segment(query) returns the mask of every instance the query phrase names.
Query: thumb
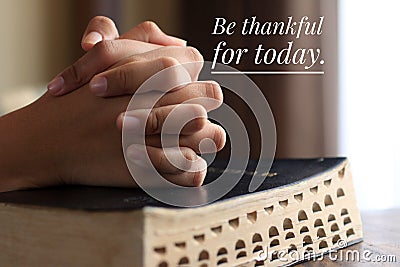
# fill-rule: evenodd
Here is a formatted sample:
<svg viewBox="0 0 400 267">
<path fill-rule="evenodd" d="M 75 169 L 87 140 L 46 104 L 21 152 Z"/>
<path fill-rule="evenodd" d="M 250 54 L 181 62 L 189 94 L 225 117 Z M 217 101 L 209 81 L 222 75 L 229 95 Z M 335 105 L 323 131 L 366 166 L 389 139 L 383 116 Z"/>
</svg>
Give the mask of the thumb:
<svg viewBox="0 0 400 267">
<path fill-rule="evenodd" d="M 119 34 L 114 22 L 110 18 L 102 16 L 96 16 L 90 20 L 86 29 L 83 35 L 81 43 L 82 48 L 86 51 L 90 50 L 95 44 L 103 40 L 113 40 L 118 38 Z"/>
</svg>

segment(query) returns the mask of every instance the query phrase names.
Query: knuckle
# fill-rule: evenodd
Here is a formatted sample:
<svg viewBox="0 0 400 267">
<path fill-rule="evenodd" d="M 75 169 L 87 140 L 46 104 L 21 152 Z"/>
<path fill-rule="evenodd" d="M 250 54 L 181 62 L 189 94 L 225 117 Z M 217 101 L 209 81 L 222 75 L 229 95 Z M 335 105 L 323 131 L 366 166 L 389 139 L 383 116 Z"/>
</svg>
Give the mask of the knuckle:
<svg viewBox="0 0 400 267">
<path fill-rule="evenodd" d="M 152 163 L 156 169 L 162 172 L 165 172 L 166 168 L 167 170 L 168 160 L 163 149 L 156 149 L 152 154 L 150 158 L 152 162 Z M 149 155 L 150 157 L 150 154 Z"/>
<path fill-rule="evenodd" d="M 191 127 L 193 132 L 197 132 L 203 129 L 205 125 L 205 119 L 203 118 L 197 118 L 193 119 L 190 123 L 191 123 Z"/>
<path fill-rule="evenodd" d="M 167 157 L 166 156 L 162 149 L 161 150 L 157 150 L 157 158 L 156 156 L 157 160 L 158 168 L 162 169 L 161 170 L 166 168 Z"/>
<path fill-rule="evenodd" d="M 165 105 L 164 102 L 164 97 L 160 97 L 162 98 L 159 98 L 155 104 L 154 103 L 153 109 L 159 108 Z M 153 94 L 151 95 L 155 96 L 155 94 L 151 92 L 148 94 Z"/>
<path fill-rule="evenodd" d="M 187 56 L 192 60 L 190 61 L 197 62 L 202 62 L 204 61 L 203 57 L 199 51 L 195 48 L 193 47 L 188 46 L 190 47 L 186 47 Z"/>
<path fill-rule="evenodd" d="M 191 169 L 194 161 L 198 158 L 197 154 L 190 148 L 186 147 L 182 147 L 181 150 L 181 152 L 183 156 L 186 160 L 183 161 L 183 171 L 186 171 Z"/>
<path fill-rule="evenodd" d="M 96 51 L 100 56 L 106 58 L 104 59 L 108 59 L 112 57 L 112 55 L 114 55 L 118 49 L 118 46 L 116 42 L 112 40 L 104 40 L 100 42 L 99 42 L 95 45 Z"/>
<path fill-rule="evenodd" d="M 152 109 L 148 117 L 147 125 L 148 132 L 149 134 L 153 134 L 158 132 L 161 130 L 161 126 L 162 112 L 159 110 L 161 109 Z"/>
<path fill-rule="evenodd" d="M 185 158 L 189 161 L 193 161 L 197 159 L 198 156 L 197 155 L 192 149 L 186 147 L 182 147 L 184 148 L 181 148 L 182 153 Z"/>
<path fill-rule="evenodd" d="M 199 104 L 188 104 L 184 107 L 190 108 L 194 115 L 195 116 L 203 118 L 207 118 L 207 113 L 203 106 Z"/>
<path fill-rule="evenodd" d="M 128 85 L 128 73 L 124 70 L 120 68 L 118 68 L 115 73 L 116 77 L 115 77 L 117 80 L 119 84 L 121 90 L 122 89 L 124 91 L 127 89 Z"/>
<path fill-rule="evenodd" d="M 197 187 L 197 186 L 201 186 L 205 177 L 206 172 L 204 171 L 198 171 L 196 172 L 192 172 L 192 184 Z"/>
<path fill-rule="evenodd" d="M 222 127 L 218 126 L 217 126 L 215 130 L 214 129 L 213 139 L 215 143 L 218 152 L 219 151 L 225 146 L 226 139 L 226 135 L 225 131 Z"/>
<path fill-rule="evenodd" d="M 143 30 L 147 33 L 153 33 L 158 31 L 159 29 L 159 28 L 155 22 L 151 21 L 145 21 L 138 25 L 143 29 L 141 30 Z"/>
<path fill-rule="evenodd" d="M 218 104 L 222 104 L 223 100 L 223 95 L 222 90 L 218 83 L 214 82 L 209 83 L 211 84 L 212 89 L 208 89 L 211 90 L 212 90 L 212 93 L 211 91 L 209 95 L 207 91 L 207 96 L 216 100 L 220 103 Z"/>
<path fill-rule="evenodd" d="M 216 95 L 215 93 L 215 89 L 214 84 L 213 84 L 209 82 L 205 82 L 207 83 L 203 83 L 204 88 L 206 93 L 206 96 L 209 98 L 213 98 L 214 100 Z"/>
<path fill-rule="evenodd" d="M 95 17 L 91 19 L 90 23 L 93 23 L 97 25 L 104 26 L 104 25 L 109 26 L 107 25 L 115 26 L 115 24 L 113 20 L 107 17 L 103 16 L 95 16 Z"/>
<path fill-rule="evenodd" d="M 64 72 L 63 77 L 69 80 L 67 81 L 69 82 L 76 85 L 78 85 L 83 84 L 85 81 L 84 77 L 86 76 L 82 73 L 81 66 L 76 62 L 75 62 Z"/>
<path fill-rule="evenodd" d="M 206 111 L 203 106 L 202 106 L 198 104 L 189 104 L 191 109 L 191 113 L 193 114 L 193 120 L 190 121 L 192 130 L 195 132 L 202 130 L 204 128 L 206 121 L 207 115 Z"/>
<path fill-rule="evenodd" d="M 146 57 L 141 55 L 133 55 L 128 57 L 127 57 L 119 62 L 118 64 L 128 64 L 140 62 L 147 61 Z"/>
<path fill-rule="evenodd" d="M 161 69 L 163 69 L 171 67 L 177 65 L 179 63 L 175 58 L 166 56 L 164 56 L 159 59 L 159 60 L 161 67 Z"/>
</svg>

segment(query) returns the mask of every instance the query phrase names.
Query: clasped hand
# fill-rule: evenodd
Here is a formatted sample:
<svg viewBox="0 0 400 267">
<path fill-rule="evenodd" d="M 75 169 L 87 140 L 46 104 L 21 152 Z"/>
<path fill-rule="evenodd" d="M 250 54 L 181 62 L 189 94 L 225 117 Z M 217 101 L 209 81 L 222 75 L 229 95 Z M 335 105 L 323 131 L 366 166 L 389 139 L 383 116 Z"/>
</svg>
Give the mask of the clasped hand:
<svg viewBox="0 0 400 267">
<path fill-rule="evenodd" d="M 195 172 L 187 172 L 176 167 L 166 158 L 179 160 L 181 153 L 192 162 L 198 159 L 200 141 L 206 138 L 213 140 L 215 150 L 221 150 L 225 143 L 225 130 L 207 119 L 207 112 L 217 108 L 221 105 L 223 97 L 221 89 L 215 81 L 197 81 L 202 64 L 195 64 L 184 68 L 190 76 L 191 82 L 167 92 L 153 105 L 150 100 L 157 89 L 134 96 L 138 101 L 133 110 L 125 111 L 132 96 L 145 81 L 155 74 L 169 67 L 187 63 L 202 62 L 203 58 L 196 48 L 186 46 L 186 41 L 165 34 L 153 22 L 144 22 L 120 36 L 113 22 L 106 17 L 95 17 L 90 21 L 82 40 L 82 48 L 87 52 L 77 61 L 57 75 L 48 85 L 48 92 L 31 105 L 1 118 L 2 125 L 13 124 L 20 135 L 15 137 L 22 150 L 5 144 L 3 147 L 16 157 L 25 166 L 17 171 L 8 164 L 4 171 L 8 178 L 0 182 L 0 191 L 65 184 L 76 184 L 110 186 L 136 186 L 125 164 L 121 143 L 121 130 L 123 126 L 133 132 L 143 126 L 145 130 L 145 146 L 133 143 L 127 150 L 126 157 L 139 167 L 143 167 L 143 152 L 147 152 L 152 164 L 164 178 L 176 184 L 186 186 L 200 186 L 205 178 L 206 169 Z M 179 114 L 193 114 L 196 118 L 187 123 L 180 132 L 170 134 L 179 134 L 179 147 L 161 148 L 161 131 L 168 114 L 178 116 L 173 118 L 179 123 Z M 145 111 L 150 113 L 146 119 L 139 115 Z M 179 111 L 170 114 L 175 108 Z M 213 101 L 204 101 L 205 97 Z"/>
</svg>

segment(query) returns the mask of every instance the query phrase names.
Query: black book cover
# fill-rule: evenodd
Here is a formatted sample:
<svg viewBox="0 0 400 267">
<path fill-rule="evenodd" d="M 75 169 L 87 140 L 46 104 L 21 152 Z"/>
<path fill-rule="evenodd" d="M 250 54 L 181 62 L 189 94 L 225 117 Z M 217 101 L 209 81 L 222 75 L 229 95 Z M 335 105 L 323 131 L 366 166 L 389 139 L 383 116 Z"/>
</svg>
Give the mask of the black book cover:
<svg viewBox="0 0 400 267">
<path fill-rule="evenodd" d="M 122 188 L 102 187 L 80 186 L 62 186 L 56 187 L 8 192 L 0 194 L 0 203 L 7 203 L 73 209 L 99 211 L 130 210 L 140 209 L 146 206 L 171 207 L 154 199 L 139 188 Z M 318 158 L 316 159 L 281 159 L 275 160 L 269 173 L 273 174 L 265 178 L 263 184 L 255 191 L 258 192 L 268 190 L 293 184 L 312 177 L 337 166 L 343 162 L 346 158 Z M 252 177 L 251 172 L 255 169 L 256 162 L 250 161 L 244 175 L 232 190 L 227 194 L 217 201 L 221 201 L 242 196 L 248 194 L 252 193 L 247 191 Z M 219 161 L 212 164 L 205 181 L 207 183 L 217 178 L 224 169 L 226 162 Z"/>
</svg>

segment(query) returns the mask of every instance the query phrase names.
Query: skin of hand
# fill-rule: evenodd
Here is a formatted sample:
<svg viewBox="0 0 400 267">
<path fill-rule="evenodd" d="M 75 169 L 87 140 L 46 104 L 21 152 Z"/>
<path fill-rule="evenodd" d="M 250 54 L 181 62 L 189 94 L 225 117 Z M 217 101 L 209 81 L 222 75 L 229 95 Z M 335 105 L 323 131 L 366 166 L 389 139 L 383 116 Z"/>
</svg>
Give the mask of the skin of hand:
<svg viewBox="0 0 400 267">
<path fill-rule="evenodd" d="M 201 62 L 202 58 L 198 51 L 188 47 L 169 46 L 156 49 L 140 54 L 136 54 L 132 56 L 126 57 L 109 69 L 95 76 L 89 86 L 92 91 L 96 91 L 101 87 L 101 93 L 96 94 L 103 96 L 129 95 L 135 92 L 142 83 L 157 72 L 174 65 L 182 63 Z M 193 104 L 197 104 L 201 105 L 208 111 L 215 109 L 222 103 L 223 96 L 221 88 L 215 82 L 209 81 L 202 81 L 187 84 L 172 92 L 167 92 L 166 97 L 169 101 L 160 101 L 156 107 L 159 111 L 171 109 L 170 105 L 177 105 L 183 102 L 188 101 Z M 87 66 L 87 70 L 92 66 L 100 66 L 103 61 L 108 61 L 107 56 L 101 57 L 96 49 L 97 45 L 79 60 L 86 63 L 78 63 L 82 66 Z M 185 143 L 190 143 L 190 138 L 197 138 L 211 134 L 213 132 L 224 139 L 225 134 L 222 128 L 214 124 L 207 122 L 207 134 L 187 136 Z M 142 105 L 134 108 L 152 108 L 152 103 L 148 103 L 152 97 L 145 97 L 155 92 L 149 92 L 140 96 L 142 100 L 136 101 Z M 182 71 L 188 71 L 193 81 L 198 74 L 201 68 L 201 64 L 195 64 L 191 67 Z M 123 119 L 127 117 L 134 117 L 133 113 L 122 113 L 118 118 L 117 123 L 121 129 Z M 113 47 L 117 50 L 120 44 L 123 48 L 126 42 L 135 42 L 131 40 L 116 40 Z M 106 85 L 95 84 L 91 83 L 97 78 L 107 80 Z M 160 146 L 159 142 L 153 141 L 148 144 Z M 215 101 L 205 101 L 203 97 L 207 97 Z M 179 78 L 179 73 L 174 78 Z M 141 45 L 149 45 L 142 42 Z M 133 120 L 125 120 L 126 123 Z M 174 54 L 175 58 L 169 57 Z M 158 132 L 150 134 L 158 134 Z"/>
<path fill-rule="evenodd" d="M 77 61 L 63 71 L 58 77 L 64 81 L 60 84 L 54 87 L 48 85 L 49 91 L 52 95 L 59 96 L 66 94 L 85 84 L 90 81 L 89 86 L 91 91 L 98 96 L 105 97 L 127 94 L 133 94 L 145 80 L 137 80 L 137 72 L 147 72 L 146 79 L 166 68 L 174 66 L 180 65 L 190 74 L 192 81 L 195 81 L 202 67 L 203 58 L 199 51 L 193 47 L 173 46 L 160 47 L 155 49 L 150 49 L 151 44 L 130 40 L 122 39 L 124 40 L 104 41 L 97 44 Z M 146 68 L 143 68 L 143 64 L 146 64 Z M 97 70 L 101 70 L 98 75 Z"/>
<path fill-rule="evenodd" d="M 88 89 L 88 84 L 62 97 L 54 97 L 47 93 L 33 103 L 19 110 L 0 117 L 0 170 L 1 174 L 0 185 L 0 192 L 22 189 L 67 184 L 74 184 L 108 186 L 119 186 L 130 187 L 136 185 L 129 173 L 123 157 L 120 132 L 115 126 L 115 119 L 127 106 L 131 96 L 107 98 L 96 97 Z M 183 172 L 170 164 L 166 158 L 165 153 L 172 153 L 168 156 L 175 157 L 176 151 L 163 150 L 155 147 L 146 150 L 154 166 L 167 180 L 180 185 L 189 186 L 200 186 L 205 176 L 205 171 L 193 172 Z M 220 150 L 225 141 L 223 136 L 206 134 L 209 126 L 205 116 L 206 112 L 202 106 L 194 104 L 186 107 L 191 113 L 204 116 L 188 123 L 185 127 L 184 132 L 200 135 L 204 135 L 214 140 Z M 180 148 L 184 156 L 188 159 L 193 160 L 199 158 L 191 147 L 198 147 L 193 138 L 185 140 L 184 134 L 179 142 L 192 142 L 184 147 Z M 174 97 L 172 93 L 163 97 L 160 101 L 170 102 L 169 97 Z M 152 142 L 158 142 L 157 137 L 147 135 L 145 140 L 153 138 Z M 164 118 L 167 114 L 160 113 L 158 118 Z"/>
<path fill-rule="evenodd" d="M 151 21 L 146 21 L 134 27 L 120 37 L 114 22 L 110 18 L 103 16 L 96 16 L 90 20 L 82 38 L 81 45 L 84 51 L 88 51 L 97 43 L 104 40 L 129 39 L 164 46 L 186 46 L 186 41 L 176 37 L 168 35 L 161 31 L 157 24 Z"/>
<path fill-rule="evenodd" d="M 202 57 L 196 49 L 183 46 L 187 43 L 177 38 L 166 36 L 154 23 L 148 22 L 143 23 L 124 34 L 121 38 L 128 38 L 137 40 L 120 39 L 116 40 L 107 40 L 117 37 L 118 33 L 112 21 L 94 18 L 89 24 L 82 41 L 82 46 L 85 50 L 90 49 L 83 57 L 56 77 L 49 85 L 49 93 L 55 95 L 61 95 L 69 93 L 85 83 L 92 79 L 89 85 L 90 90 L 98 96 L 107 97 L 134 93 L 143 81 L 162 69 L 182 63 L 191 62 L 202 62 Z M 164 152 L 175 155 L 180 149 L 187 158 L 195 158 L 194 152 L 199 152 L 198 145 L 202 139 L 207 138 L 214 140 L 218 151 L 225 145 L 225 133 L 222 128 L 204 119 L 199 122 L 192 122 L 185 126 L 179 137 L 179 144 L 182 148 L 173 148 L 163 151 L 159 149 L 161 145 L 159 133 L 160 125 L 155 130 L 146 128 L 146 148 L 153 162 L 151 155 L 155 155 L 159 164 L 155 166 L 168 180 L 181 185 L 200 185 L 206 172 L 198 172 L 193 179 L 187 179 L 187 176 L 193 176 L 193 173 L 183 173 L 175 168 L 162 156 Z M 209 102 L 197 102 L 208 111 L 217 108 L 222 102 L 222 91 L 215 82 L 194 82 L 168 94 L 159 101 L 151 114 L 157 114 L 149 118 L 156 117 L 158 122 L 163 122 L 161 114 L 165 114 L 177 104 L 200 97 L 208 97 L 218 100 Z M 129 122 L 126 118 L 133 117 L 134 113 L 121 113 L 117 122 L 118 127 L 122 128 L 122 121 Z M 89 39 L 93 37 L 92 31 L 101 32 L 102 39 L 92 41 L 93 45 L 87 45 Z M 192 80 L 196 80 L 201 66 L 187 70 L 191 76 Z M 145 103 L 140 108 L 150 108 L 146 103 L 146 96 L 143 94 L 141 103 Z M 135 159 L 135 153 L 128 153 Z M 136 154 L 142 154 L 140 148 Z M 166 47 L 163 45 L 179 45 Z M 63 82 L 60 86 L 60 76 Z M 152 42 L 160 45 L 145 43 Z M 190 102 L 196 104 L 196 100 Z M 100 28 L 101 23 L 105 24 Z"/>
<path fill-rule="evenodd" d="M 166 35 L 154 22 L 148 21 L 142 23 L 120 36 L 114 22 L 109 18 L 102 16 L 95 16 L 89 23 L 84 33 L 81 44 L 82 48 L 86 51 L 88 51 L 95 47 L 94 51 L 86 55 L 57 75 L 48 85 L 49 92 L 54 95 L 62 95 L 70 91 L 78 88 L 90 80 L 94 74 L 98 74 L 129 55 L 133 55 L 146 52 L 166 46 L 186 46 L 186 41 L 172 36 Z M 193 48 L 190 48 L 199 61 L 203 60 L 200 53 Z M 114 45 L 117 39 L 121 40 L 125 40 L 125 42 Z M 86 64 L 91 61 L 93 64 Z"/>
<path fill-rule="evenodd" d="M 155 23 L 149 22 L 142 23 L 128 31 L 117 40 L 118 32 L 113 21 L 106 17 L 97 16 L 91 20 L 83 36 L 82 47 L 90 50 L 81 58 L 58 75 L 49 86 L 49 92 L 54 95 L 63 95 L 77 88 L 90 80 L 89 87 L 96 95 L 104 97 L 134 93 L 139 86 L 148 78 L 162 69 L 183 63 L 194 62 L 200 62 L 192 65 L 188 69 L 193 81 L 195 80 L 201 68 L 203 59 L 200 53 L 194 48 L 185 46 L 186 42 L 178 38 L 169 36 L 162 32 Z M 170 103 L 163 103 L 164 106 L 171 104 L 177 104 L 188 101 L 202 105 L 209 111 L 218 107 L 222 101 L 222 92 L 216 82 L 196 82 L 180 88 L 178 92 L 174 94 L 177 101 Z M 198 98 L 207 96 L 219 101 L 205 101 L 197 100 Z M 100 33 L 101 37 L 96 39 L 89 36 L 93 32 Z M 118 118 L 117 125 L 122 125 L 123 113 Z M 62 85 L 56 80 L 62 77 Z M 138 72 L 147 74 L 138 76 Z M 144 96 L 142 102 L 148 102 Z M 111 65 L 110 69 L 102 71 Z M 51 85 L 55 82 L 56 86 Z M 146 42 L 154 42 L 152 44 Z M 147 61 L 151 61 L 149 65 Z"/>
</svg>

